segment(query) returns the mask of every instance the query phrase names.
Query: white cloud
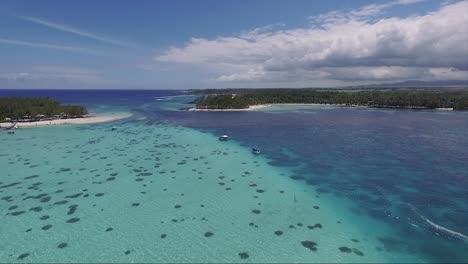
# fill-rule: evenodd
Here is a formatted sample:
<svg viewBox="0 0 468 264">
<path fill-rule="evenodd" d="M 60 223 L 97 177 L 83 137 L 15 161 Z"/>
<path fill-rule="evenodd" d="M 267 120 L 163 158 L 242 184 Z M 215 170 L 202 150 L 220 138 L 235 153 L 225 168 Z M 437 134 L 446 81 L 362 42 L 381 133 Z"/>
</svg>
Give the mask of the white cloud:
<svg viewBox="0 0 468 264">
<path fill-rule="evenodd" d="M 367 21 L 378 16 L 383 14 L 386 10 L 396 6 L 413 4 L 425 1 L 427 0 L 398 0 L 394 1 L 376 4 L 372 4 L 366 5 L 355 10 L 347 11 L 340 10 L 336 10 L 323 14 L 316 16 L 309 17 L 309 19 L 313 25 L 318 25 L 324 27 L 338 23 L 343 23 L 355 20 L 356 21 Z"/>
<path fill-rule="evenodd" d="M 218 37 L 214 39 L 194 38 L 181 47 L 172 47 L 155 59 L 160 62 L 200 66 L 219 74 L 212 79 L 222 82 L 276 81 L 283 82 L 294 80 L 301 80 L 305 83 L 322 80 L 339 81 L 359 81 L 421 79 L 430 80 L 454 78 L 459 79 L 468 79 L 468 1 L 463 1 L 443 6 L 438 10 L 422 15 L 403 18 L 394 17 L 371 21 L 365 18 L 378 14 L 390 6 L 410 4 L 421 1 L 413 0 L 402 0 L 387 3 L 371 5 L 349 12 L 344 16 L 339 12 L 329 13 L 319 26 L 284 30 L 252 31 L 233 36 Z"/>
<path fill-rule="evenodd" d="M 423 2 L 427 0 L 399 0 L 398 3 L 403 5 L 412 4 L 420 2 Z"/>
</svg>

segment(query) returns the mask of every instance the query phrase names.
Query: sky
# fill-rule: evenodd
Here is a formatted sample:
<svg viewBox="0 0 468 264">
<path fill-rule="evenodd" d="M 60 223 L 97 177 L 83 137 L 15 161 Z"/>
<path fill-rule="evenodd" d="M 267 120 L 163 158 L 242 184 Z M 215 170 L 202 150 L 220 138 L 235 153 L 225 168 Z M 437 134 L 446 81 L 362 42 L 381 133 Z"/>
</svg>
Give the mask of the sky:
<svg viewBox="0 0 468 264">
<path fill-rule="evenodd" d="M 165 0 L 132 1 L 112 0 L 88 0 L 72 1 L 50 0 L 33 1 L 27 0 L 1 0 L 0 5 L 0 89 L 178 89 L 260 87 L 331 87 L 417 80 L 429 81 L 442 80 L 468 80 L 468 0 L 383 0 L 379 1 L 359 0 L 350 1 L 334 0 L 321 1 L 303 0 L 253 0 L 245 1 L 223 0 Z"/>
</svg>

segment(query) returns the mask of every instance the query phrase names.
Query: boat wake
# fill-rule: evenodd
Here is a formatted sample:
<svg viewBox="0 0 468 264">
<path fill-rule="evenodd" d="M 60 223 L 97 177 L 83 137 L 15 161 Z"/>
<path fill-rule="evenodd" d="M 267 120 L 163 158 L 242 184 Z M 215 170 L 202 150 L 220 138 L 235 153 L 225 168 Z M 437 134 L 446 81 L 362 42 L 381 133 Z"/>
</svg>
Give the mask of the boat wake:
<svg viewBox="0 0 468 264">
<path fill-rule="evenodd" d="M 466 241 L 464 242 L 468 242 L 468 236 L 465 235 L 459 232 L 452 230 L 449 229 L 439 225 L 433 222 L 426 217 L 419 213 L 418 211 L 412 204 L 408 203 L 407 204 L 410 209 L 424 221 L 432 227 L 452 237 L 454 237 Z"/>
</svg>

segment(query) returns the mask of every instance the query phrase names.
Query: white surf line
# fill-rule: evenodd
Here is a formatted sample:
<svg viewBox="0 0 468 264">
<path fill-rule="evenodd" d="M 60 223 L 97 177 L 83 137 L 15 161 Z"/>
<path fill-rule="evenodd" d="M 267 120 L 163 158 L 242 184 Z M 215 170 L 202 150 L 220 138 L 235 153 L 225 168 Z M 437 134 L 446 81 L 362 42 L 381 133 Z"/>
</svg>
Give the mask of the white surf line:
<svg viewBox="0 0 468 264">
<path fill-rule="evenodd" d="M 407 203 L 407 204 L 412 210 L 415 214 L 416 214 L 423 220 L 431 226 L 438 230 L 442 231 L 452 236 L 463 240 L 466 242 L 468 242 L 468 236 L 465 235 L 459 232 L 455 231 L 449 229 L 434 223 L 424 216 L 419 213 L 415 207 L 411 204 Z"/>
</svg>

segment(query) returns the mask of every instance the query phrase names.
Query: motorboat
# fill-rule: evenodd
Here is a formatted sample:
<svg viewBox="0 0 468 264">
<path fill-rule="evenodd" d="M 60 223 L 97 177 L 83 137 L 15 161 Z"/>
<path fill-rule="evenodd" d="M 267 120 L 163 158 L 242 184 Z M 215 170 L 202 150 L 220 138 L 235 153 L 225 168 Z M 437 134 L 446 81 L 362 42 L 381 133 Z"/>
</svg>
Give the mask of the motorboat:
<svg viewBox="0 0 468 264">
<path fill-rule="evenodd" d="M 219 137 L 219 140 L 222 141 L 226 141 L 230 138 L 229 137 L 228 135 L 223 135 Z"/>
<path fill-rule="evenodd" d="M 252 153 L 257 155 L 260 154 L 261 154 L 261 150 L 253 148 L 252 151 Z"/>
</svg>

